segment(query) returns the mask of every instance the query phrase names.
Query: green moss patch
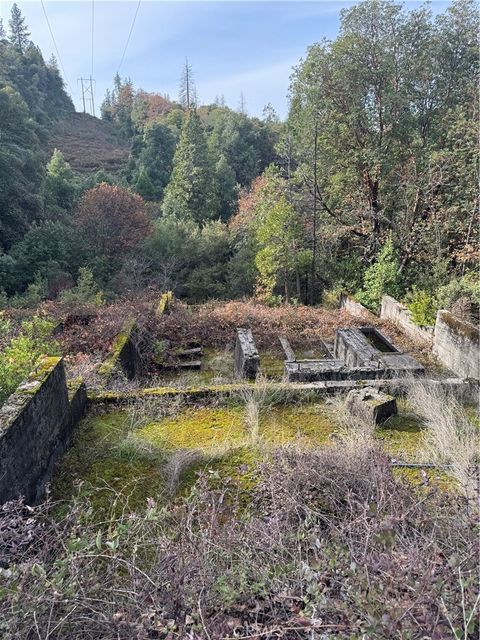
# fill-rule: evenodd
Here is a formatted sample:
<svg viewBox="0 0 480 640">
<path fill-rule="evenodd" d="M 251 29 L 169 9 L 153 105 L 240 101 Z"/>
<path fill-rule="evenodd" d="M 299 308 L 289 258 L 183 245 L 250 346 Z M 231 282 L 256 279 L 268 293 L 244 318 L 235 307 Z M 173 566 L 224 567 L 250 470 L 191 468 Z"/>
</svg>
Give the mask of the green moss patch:
<svg viewBox="0 0 480 640">
<path fill-rule="evenodd" d="M 81 481 L 81 491 L 88 491 L 100 515 L 115 506 L 120 493 L 126 495 L 117 508 L 131 508 L 143 505 L 148 497 L 170 501 L 178 494 L 189 490 L 200 471 L 207 473 L 213 482 L 218 478 L 230 478 L 246 496 L 255 483 L 258 466 L 276 446 L 291 444 L 304 448 L 330 445 L 337 429 L 334 411 L 323 402 L 275 405 L 261 411 L 258 429 L 249 428 L 244 405 L 236 397 L 211 406 L 188 406 L 176 414 L 149 423 L 131 432 L 128 411 L 122 410 L 91 414 L 76 429 L 73 445 L 65 456 L 53 483 L 53 498 L 68 498 L 75 494 Z M 375 436 L 390 455 L 405 462 L 419 461 L 419 452 L 423 447 L 424 432 L 417 418 L 401 410 L 400 414 L 391 418 L 376 429 Z M 418 469 L 398 469 L 396 473 L 419 485 L 425 482 L 425 475 Z M 448 477 L 436 469 L 427 470 L 427 478 L 446 486 Z"/>
</svg>

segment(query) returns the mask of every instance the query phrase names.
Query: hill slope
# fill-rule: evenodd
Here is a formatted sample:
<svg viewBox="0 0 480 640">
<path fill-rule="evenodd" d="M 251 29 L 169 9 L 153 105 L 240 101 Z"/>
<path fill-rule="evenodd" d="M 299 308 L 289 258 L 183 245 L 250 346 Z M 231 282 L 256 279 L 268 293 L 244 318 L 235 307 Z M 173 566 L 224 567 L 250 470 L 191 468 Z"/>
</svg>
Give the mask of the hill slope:
<svg viewBox="0 0 480 640">
<path fill-rule="evenodd" d="M 129 146 L 124 142 L 119 140 L 113 126 L 109 123 L 84 113 L 72 113 L 58 123 L 50 140 L 51 151 L 55 148 L 61 151 L 65 158 L 70 164 L 73 170 L 79 173 L 86 173 L 103 169 L 111 173 L 116 173 L 124 167 L 129 155 Z"/>
</svg>

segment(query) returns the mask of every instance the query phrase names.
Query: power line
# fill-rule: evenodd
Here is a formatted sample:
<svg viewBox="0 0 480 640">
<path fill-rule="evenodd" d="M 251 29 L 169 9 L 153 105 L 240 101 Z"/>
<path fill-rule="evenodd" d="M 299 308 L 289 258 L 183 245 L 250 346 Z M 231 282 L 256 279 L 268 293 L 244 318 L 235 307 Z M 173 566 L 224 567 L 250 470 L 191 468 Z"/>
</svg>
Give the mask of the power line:
<svg viewBox="0 0 480 640">
<path fill-rule="evenodd" d="M 92 0 L 91 11 L 91 76 L 93 79 L 94 71 L 94 31 L 95 15 L 95 11 L 94 0 Z"/>
<path fill-rule="evenodd" d="M 48 27 L 54 46 L 61 68 L 67 84 L 70 89 L 71 93 L 74 94 L 73 90 L 70 84 L 58 49 L 53 33 L 46 11 L 45 5 L 43 0 L 41 0 L 41 4 L 43 11 Z"/>
<path fill-rule="evenodd" d="M 116 74 L 117 73 L 118 74 L 123 63 L 126 53 L 130 40 L 136 20 L 138 12 L 141 2 L 141 0 L 138 0 L 138 2 L 134 16 L 128 36 L 122 56 L 120 63 L 118 66 Z"/>
</svg>

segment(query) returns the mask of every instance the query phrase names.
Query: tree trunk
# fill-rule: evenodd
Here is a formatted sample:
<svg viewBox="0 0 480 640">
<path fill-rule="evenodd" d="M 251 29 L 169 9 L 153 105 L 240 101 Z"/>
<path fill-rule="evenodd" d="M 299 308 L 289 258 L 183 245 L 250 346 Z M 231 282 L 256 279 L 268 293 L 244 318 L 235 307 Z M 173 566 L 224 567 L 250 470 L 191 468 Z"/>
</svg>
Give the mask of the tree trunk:
<svg viewBox="0 0 480 640">
<path fill-rule="evenodd" d="M 313 209 L 312 232 L 312 271 L 311 276 L 310 297 L 311 305 L 315 304 L 316 298 L 316 265 L 317 243 L 317 209 L 318 187 L 317 165 L 318 149 L 318 120 L 315 121 L 314 140 L 314 156 L 313 177 L 314 181 L 313 190 Z"/>
</svg>

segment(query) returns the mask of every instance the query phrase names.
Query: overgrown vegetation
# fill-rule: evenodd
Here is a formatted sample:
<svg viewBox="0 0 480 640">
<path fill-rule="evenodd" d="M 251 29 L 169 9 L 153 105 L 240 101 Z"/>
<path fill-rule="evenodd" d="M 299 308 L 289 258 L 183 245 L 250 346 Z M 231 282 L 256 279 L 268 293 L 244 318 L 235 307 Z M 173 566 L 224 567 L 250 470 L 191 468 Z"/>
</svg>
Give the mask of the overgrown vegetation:
<svg viewBox="0 0 480 640">
<path fill-rule="evenodd" d="M 476 542 L 475 521 L 461 501 L 452 501 L 433 489 L 420 500 L 413 489 L 394 477 L 383 455 L 374 449 L 336 447 L 322 453 L 281 449 L 262 465 L 250 507 L 239 500 L 229 480 L 201 475 L 189 494 L 167 509 L 151 497 L 133 513 L 112 515 L 99 523 L 86 497 L 76 499 L 59 521 L 50 502 L 31 510 L 16 502 L 5 505 L 1 511 L 2 554 L 5 566 L 0 571 L 2 594 L 0 628 L 5 637 L 91 637 L 108 639 L 147 638 L 314 638 L 323 636 L 389 638 L 395 637 L 474 637 L 478 631 L 475 554 Z"/>
<path fill-rule="evenodd" d="M 55 324 L 45 319 L 37 316 L 29 320 L 24 320 L 21 324 L 20 332 L 9 338 L 12 327 L 10 320 L 0 317 L 0 345 L 4 345 L 0 352 L 0 406 L 19 384 L 30 372 L 41 355 L 56 355 L 60 352 L 58 344 L 52 339 L 51 334 Z"/>
</svg>

